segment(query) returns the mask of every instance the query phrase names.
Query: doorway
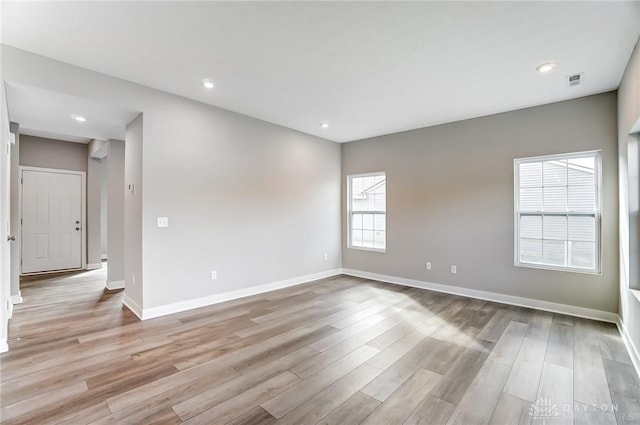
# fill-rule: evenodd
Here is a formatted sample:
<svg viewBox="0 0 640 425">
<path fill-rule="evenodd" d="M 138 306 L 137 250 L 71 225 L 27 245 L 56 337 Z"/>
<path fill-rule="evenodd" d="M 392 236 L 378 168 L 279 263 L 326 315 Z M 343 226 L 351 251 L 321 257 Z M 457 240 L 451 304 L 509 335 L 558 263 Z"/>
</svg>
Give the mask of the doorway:
<svg viewBox="0 0 640 425">
<path fill-rule="evenodd" d="M 27 274 L 84 268 L 85 250 L 85 172 L 58 170 L 29 167 L 21 167 L 21 215 L 22 231 L 21 274 Z"/>
</svg>

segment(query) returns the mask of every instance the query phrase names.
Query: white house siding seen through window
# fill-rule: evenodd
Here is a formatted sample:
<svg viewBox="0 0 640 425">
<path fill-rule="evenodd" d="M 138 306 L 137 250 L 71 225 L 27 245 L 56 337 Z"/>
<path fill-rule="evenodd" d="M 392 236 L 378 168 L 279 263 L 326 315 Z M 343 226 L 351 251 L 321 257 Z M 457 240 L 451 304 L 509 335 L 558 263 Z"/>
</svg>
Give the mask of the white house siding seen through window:
<svg viewBox="0 0 640 425">
<path fill-rule="evenodd" d="M 386 173 L 370 173 L 372 174 L 354 175 L 348 177 L 349 193 L 349 247 L 382 251 L 386 250 Z"/>
<path fill-rule="evenodd" d="M 521 159 L 515 160 L 515 243 L 516 247 L 515 258 L 516 265 L 598 273 L 600 269 L 600 224 L 601 154 L 599 151 Z"/>
</svg>

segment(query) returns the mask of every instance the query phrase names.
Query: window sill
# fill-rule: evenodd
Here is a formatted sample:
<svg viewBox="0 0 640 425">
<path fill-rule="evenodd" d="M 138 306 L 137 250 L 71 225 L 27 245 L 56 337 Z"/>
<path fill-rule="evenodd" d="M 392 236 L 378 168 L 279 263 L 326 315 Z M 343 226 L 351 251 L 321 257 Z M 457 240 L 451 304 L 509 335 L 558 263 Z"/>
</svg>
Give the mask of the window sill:
<svg viewBox="0 0 640 425">
<path fill-rule="evenodd" d="M 386 251 L 386 249 L 371 248 L 364 247 L 360 247 L 348 246 L 347 248 L 349 249 L 363 251 L 368 251 L 372 252 L 385 253 Z"/>
<path fill-rule="evenodd" d="M 602 275 L 602 272 L 599 270 L 592 270 L 576 268 L 564 267 L 546 265 L 542 264 L 528 263 L 515 263 L 514 265 L 517 267 L 538 269 L 541 270 L 555 271 L 585 274 L 596 275 Z"/>
</svg>

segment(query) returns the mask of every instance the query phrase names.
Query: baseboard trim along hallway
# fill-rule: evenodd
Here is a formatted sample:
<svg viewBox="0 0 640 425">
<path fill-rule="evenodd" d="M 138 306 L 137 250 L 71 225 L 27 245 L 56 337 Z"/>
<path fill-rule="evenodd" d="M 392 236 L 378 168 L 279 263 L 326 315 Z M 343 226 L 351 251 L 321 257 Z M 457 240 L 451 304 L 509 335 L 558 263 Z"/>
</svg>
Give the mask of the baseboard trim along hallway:
<svg viewBox="0 0 640 425">
<path fill-rule="evenodd" d="M 124 280 L 121 280 L 117 281 L 107 281 L 106 284 L 106 288 L 109 290 L 125 289 L 125 282 Z"/>
</svg>

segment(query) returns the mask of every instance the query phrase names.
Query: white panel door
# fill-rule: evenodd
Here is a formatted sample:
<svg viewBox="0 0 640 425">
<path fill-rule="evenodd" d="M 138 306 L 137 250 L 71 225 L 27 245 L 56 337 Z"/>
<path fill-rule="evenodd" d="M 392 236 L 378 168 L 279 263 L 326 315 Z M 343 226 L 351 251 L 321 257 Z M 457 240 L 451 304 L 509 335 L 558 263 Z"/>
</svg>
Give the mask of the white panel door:
<svg viewBox="0 0 640 425">
<path fill-rule="evenodd" d="M 22 273 L 27 273 L 82 268 L 82 176 L 78 174 L 70 174 L 62 172 L 53 172 L 22 170 Z"/>
</svg>

